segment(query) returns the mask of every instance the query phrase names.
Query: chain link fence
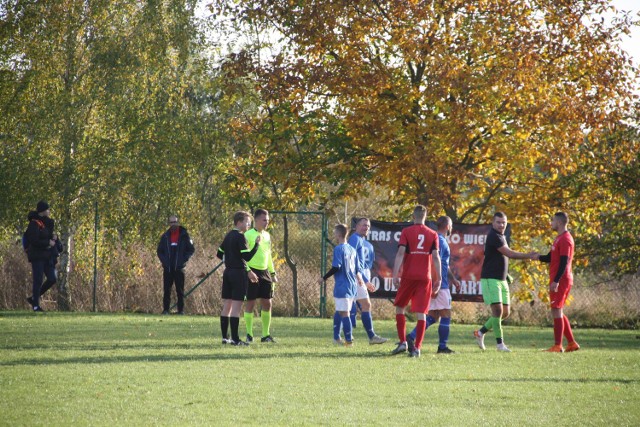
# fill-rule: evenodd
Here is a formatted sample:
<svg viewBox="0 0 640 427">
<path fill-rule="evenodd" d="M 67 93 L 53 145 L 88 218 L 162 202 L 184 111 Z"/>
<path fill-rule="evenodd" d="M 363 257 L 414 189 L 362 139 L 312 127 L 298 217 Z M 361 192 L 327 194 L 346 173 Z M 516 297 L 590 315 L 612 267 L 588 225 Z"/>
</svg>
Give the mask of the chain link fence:
<svg viewBox="0 0 640 427">
<path fill-rule="evenodd" d="M 160 313 L 162 309 L 162 269 L 153 248 L 139 244 L 124 248 L 112 247 L 101 251 L 96 266 L 93 259 L 93 238 L 76 238 L 74 245 L 74 257 L 70 267 L 68 287 L 72 308 L 77 311 L 94 311 L 94 266 L 95 270 L 95 310 L 103 312 L 129 312 Z M 322 212 L 284 212 L 272 211 L 269 231 L 272 237 L 275 267 L 279 278 L 273 301 L 273 313 L 277 316 L 325 317 L 333 312 L 332 280 L 328 281 L 328 289 L 324 289 L 317 281 L 330 265 L 332 246 L 328 241 L 326 218 Z M 632 275 L 606 282 L 586 274 L 576 274 L 571 296 L 565 311 L 575 325 L 585 327 L 640 328 L 640 276 Z M 214 255 L 227 230 L 219 230 L 218 234 L 206 240 L 195 238 L 196 253 L 187 265 L 185 291 L 195 287 L 185 300 L 185 310 L 189 314 L 219 315 L 221 304 L 220 298 L 223 267 Z M 0 241 L 0 310 L 29 309 L 26 298 L 31 295 L 31 269 L 17 237 Z M 547 304 L 537 297 L 527 303 L 512 299 L 512 314 L 506 323 L 533 325 L 550 325 L 552 321 Z M 461 323 L 475 323 L 487 317 L 488 310 L 483 304 L 460 302 L 453 302 L 453 321 Z M 375 318 L 393 319 L 394 309 L 389 300 L 373 300 L 373 313 Z M 45 310 L 57 310 L 57 289 L 55 287 L 44 296 L 42 303 Z M 516 294 L 519 285 L 515 283 L 511 293 Z M 171 299 L 175 304 L 175 291 Z"/>
</svg>

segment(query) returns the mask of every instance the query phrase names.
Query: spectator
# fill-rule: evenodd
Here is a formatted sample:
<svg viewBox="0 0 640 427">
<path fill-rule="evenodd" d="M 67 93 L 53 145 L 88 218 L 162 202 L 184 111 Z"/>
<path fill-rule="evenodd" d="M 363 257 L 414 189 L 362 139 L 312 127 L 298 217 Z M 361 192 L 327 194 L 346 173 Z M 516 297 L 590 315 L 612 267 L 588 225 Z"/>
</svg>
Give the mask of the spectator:
<svg viewBox="0 0 640 427">
<path fill-rule="evenodd" d="M 56 245 L 53 234 L 53 220 L 49 218 L 50 214 L 50 207 L 46 201 L 38 201 L 36 211 L 30 212 L 28 216 L 29 222 L 26 233 L 28 259 L 32 266 L 32 296 L 26 299 L 31 305 L 34 312 L 44 312 L 40 305 L 40 298 L 42 294 L 56 283 L 56 277 L 52 257 L 53 249 Z M 43 276 L 46 276 L 46 281 L 43 286 Z"/>
<path fill-rule="evenodd" d="M 162 236 L 158 245 L 157 254 L 162 264 L 163 270 L 163 315 L 169 314 L 172 287 L 175 282 L 177 298 L 177 314 L 184 315 L 184 286 L 185 278 L 184 269 L 187 263 L 195 251 L 194 245 L 186 229 L 179 225 L 177 216 L 171 215 L 168 219 L 169 228 Z"/>
</svg>

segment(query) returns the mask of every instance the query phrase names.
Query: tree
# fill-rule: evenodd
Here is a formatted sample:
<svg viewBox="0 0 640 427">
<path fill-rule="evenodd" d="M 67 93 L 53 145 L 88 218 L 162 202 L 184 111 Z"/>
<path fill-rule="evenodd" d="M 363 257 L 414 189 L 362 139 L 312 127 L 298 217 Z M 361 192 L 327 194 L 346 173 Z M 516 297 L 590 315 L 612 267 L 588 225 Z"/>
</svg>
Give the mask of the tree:
<svg viewBox="0 0 640 427">
<path fill-rule="evenodd" d="M 577 205 L 574 214 L 577 218 L 578 230 L 581 234 L 576 244 L 581 246 L 580 257 L 582 263 L 597 273 L 605 272 L 614 277 L 640 272 L 640 195 L 640 130 L 637 126 L 639 109 L 636 105 L 634 117 L 630 117 L 635 124 L 620 123 L 598 136 L 587 138 L 581 153 L 579 172 L 566 178 L 576 200 L 580 201 Z"/>
<path fill-rule="evenodd" d="M 69 309 L 67 289 L 75 238 L 78 228 L 92 221 L 94 203 L 98 202 L 104 213 L 101 217 L 106 227 L 110 227 L 124 240 L 148 236 L 159 215 L 181 207 L 171 203 L 177 189 L 188 187 L 187 182 L 196 181 L 202 145 L 192 143 L 193 132 L 203 108 L 197 101 L 197 93 L 204 86 L 195 84 L 206 70 L 196 55 L 198 34 L 193 20 L 195 1 L 146 2 L 123 1 L 115 9 L 109 1 L 66 0 L 58 2 L 3 1 L 0 62 L 3 79 L 0 87 L 2 155 L 1 176 L 12 191 L 2 195 L 2 223 L 20 223 L 26 208 L 42 197 L 51 201 L 66 249 L 60 260 L 59 308 Z M 200 207 L 193 192 L 186 191 L 180 199 L 193 213 Z"/>
<path fill-rule="evenodd" d="M 576 166 L 563 160 L 575 157 L 581 148 L 585 129 L 597 130 L 618 119 L 620 111 L 630 104 L 630 65 L 616 43 L 620 34 L 627 32 L 632 21 L 624 15 L 608 25 L 597 19 L 609 3 L 604 0 L 555 2 L 495 1 L 428 1 L 424 2 L 247 0 L 232 2 L 214 1 L 211 8 L 218 16 L 233 16 L 232 25 L 245 34 L 260 34 L 259 42 L 248 45 L 235 57 L 237 74 L 254 80 L 262 101 L 272 109 L 279 107 L 301 117 L 320 111 L 340 122 L 347 139 L 341 141 L 342 146 L 371 171 L 374 182 L 390 189 L 390 198 L 399 202 L 410 200 L 428 205 L 431 211 L 444 211 L 456 221 L 482 222 L 496 209 L 504 209 L 525 224 L 561 200 L 560 175 L 574 172 Z M 297 129 L 297 120 L 277 122 L 281 134 Z M 280 37 L 273 43 L 264 43 L 265 34 Z"/>
</svg>

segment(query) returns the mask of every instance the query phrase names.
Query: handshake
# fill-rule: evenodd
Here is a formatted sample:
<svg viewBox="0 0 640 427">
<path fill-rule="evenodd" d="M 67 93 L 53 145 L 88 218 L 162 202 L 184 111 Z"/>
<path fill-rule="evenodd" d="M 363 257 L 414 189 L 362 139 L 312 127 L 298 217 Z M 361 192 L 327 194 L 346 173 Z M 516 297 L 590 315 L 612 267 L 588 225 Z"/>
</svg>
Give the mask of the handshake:
<svg viewBox="0 0 640 427">
<path fill-rule="evenodd" d="M 534 252 L 530 252 L 523 255 L 525 255 L 525 259 L 535 260 L 539 260 L 540 256 L 539 252 L 535 251 Z"/>
</svg>

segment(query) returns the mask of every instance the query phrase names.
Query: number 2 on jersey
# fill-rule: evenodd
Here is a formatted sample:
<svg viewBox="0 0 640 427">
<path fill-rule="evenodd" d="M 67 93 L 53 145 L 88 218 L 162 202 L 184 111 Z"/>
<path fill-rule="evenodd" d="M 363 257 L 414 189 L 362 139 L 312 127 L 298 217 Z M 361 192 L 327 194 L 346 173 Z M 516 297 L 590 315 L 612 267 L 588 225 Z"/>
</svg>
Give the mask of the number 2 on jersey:
<svg viewBox="0 0 640 427">
<path fill-rule="evenodd" d="M 417 249 L 424 249 L 424 245 L 425 235 L 421 234 L 420 234 L 417 236 L 419 241 L 417 247 Z"/>
</svg>

